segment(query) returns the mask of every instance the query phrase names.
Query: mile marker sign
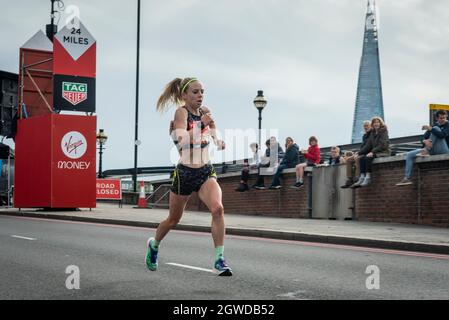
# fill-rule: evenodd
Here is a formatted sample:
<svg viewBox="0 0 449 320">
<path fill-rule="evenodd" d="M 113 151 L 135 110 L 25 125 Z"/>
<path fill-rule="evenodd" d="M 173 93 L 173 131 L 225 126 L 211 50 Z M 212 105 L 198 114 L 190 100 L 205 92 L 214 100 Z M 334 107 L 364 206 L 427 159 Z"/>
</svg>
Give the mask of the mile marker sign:
<svg viewBox="0 0 449 320">
<path fill-rule="evenodd" d="M 53 66 L 54 80 L 54 110 L 65 110 L 89 112 L 95 112 L 95 88 L 96 66 L 96 40 L 87 29 L 82 22 L 78 21 L 73 21 L 61 29 L 54 37 L 54 62 Z"/>
<path fill-rule="evenodd" d="M 79 20 L 78 25 L 74 24 L 69 24 L 60 30 L 55 37 L 64 48 L 71 56 L 75 61 L 85 53 L 96 41 L 91 34 Z"/>
</svg>

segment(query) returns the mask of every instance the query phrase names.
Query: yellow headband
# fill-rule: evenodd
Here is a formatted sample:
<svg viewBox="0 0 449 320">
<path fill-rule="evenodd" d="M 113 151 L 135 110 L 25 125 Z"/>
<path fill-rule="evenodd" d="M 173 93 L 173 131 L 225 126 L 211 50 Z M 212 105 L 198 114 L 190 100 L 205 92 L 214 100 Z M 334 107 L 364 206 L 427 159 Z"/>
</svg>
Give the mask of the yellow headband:
<svg viewBox="0 0 449 320">
<path fill-rule="evenodd" d="M 197 81 L 197 78 L 193 78 L 187 82 L 182 88 L 181 93 L 183 93 L 189 84 L 195 81 Z"/>
</svg>

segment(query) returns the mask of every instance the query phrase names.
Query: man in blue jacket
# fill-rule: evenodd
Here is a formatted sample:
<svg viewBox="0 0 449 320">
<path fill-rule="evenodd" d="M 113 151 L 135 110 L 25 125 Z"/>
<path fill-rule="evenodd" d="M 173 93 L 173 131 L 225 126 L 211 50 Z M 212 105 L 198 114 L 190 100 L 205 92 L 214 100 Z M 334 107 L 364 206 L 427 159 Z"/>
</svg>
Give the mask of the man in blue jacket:
<svg viewBox="0 0 449 320">
<path fill-rule="evenodd" d="M 426 125 L 421 128 L 426 131 L 423 139 L 424 149 L 418 149 L 407 153 L 406 161 L 405 176 L 403 180 L 395 185 L 400 186 L 412 185 L 411 179 L 413 171 L 413 165 L 414 159 L 418 156 L 423 156 L 443 154 L 449 154 L 449 123 L 447 119 L 448 115 L 446 111 L 440 110 L 436 112 L 437 122 L 433 127 Z"/>
<path fill-rule="evenodd" d="M 281 162 L 278 167 L 276 172 L 273 178 L 271 185 L 268 189 L 280 189 L 281 187 L 279 178 L 283 170 L 287 168 L 294 168 L 298 164 L 299 160 L 299 149 L 298 145 L 294 143 L 293 139 L 290 137 L 286 137 L 286 151 L 284 156 Z"/>
</svg>

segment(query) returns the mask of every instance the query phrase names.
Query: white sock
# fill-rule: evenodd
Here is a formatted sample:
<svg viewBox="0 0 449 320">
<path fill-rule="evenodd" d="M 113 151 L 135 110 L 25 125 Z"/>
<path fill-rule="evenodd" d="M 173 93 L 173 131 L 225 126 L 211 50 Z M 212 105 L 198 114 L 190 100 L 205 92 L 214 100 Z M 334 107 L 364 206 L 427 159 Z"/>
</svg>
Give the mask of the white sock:
<svg viewBox="0 0 449 320">
<path fill-rule="evenodd" d="M 367 173 L 366 176 L 366 178 L 371 178 L 371 173 Z"/>
</svg>

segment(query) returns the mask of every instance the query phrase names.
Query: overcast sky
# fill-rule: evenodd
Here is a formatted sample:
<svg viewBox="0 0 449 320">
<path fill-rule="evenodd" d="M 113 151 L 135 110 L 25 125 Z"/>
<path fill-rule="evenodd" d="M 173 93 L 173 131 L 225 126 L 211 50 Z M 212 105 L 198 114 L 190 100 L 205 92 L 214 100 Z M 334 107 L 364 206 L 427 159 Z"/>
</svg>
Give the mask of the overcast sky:
<svg viewBox="0 0 449 320">
<path fill-rule="evenodd" d="M 211 109 L 221 131 L 257 129 L 258 113 L 252 102 L 258 90 L 263 89 L 269 104 L 263 112 L 263 128 L 277 130 L 282 141 L 289 135 L 302 147 L 307 147 L 308 136 L 317 135 L 321 147 L 350 143 L 367 0 L 360 0 L 142 0 L 140 105 L 139 114 L 139 166 L 170 165 L 170 151 L 173 145 L 168 136 L 168 124 L 174 113 L 174 108 L 162 115 L 156 112 L 155 104 L 164 86 L 175 77 L 196 76 L 203 82 L 206 92 L 205 104 Z M 433 103 L 449 103 L 449 0 L 378 0 L 380 56 L 386 121 L 392 137 L 421 134 L 420 126 L 428 121 L 428 104 Z M 78 5 L 81 20 L 97 41 L 97 103 L 98 128 L 103 128 L 109 137 L 103 159 L 103 170 L 133 167 L 135 100 L 136 23 L 137 1 L 99 0 L 64 0 L 65 6 Z M 1 43 L 0 70 L 18 73 L 18 48 L 49 22 L 50 0 L 28 0 L 14 1 L 0 0 L 0 35 Z M 224 155 L 225 160 L 244 157 L 243 151 L 229 152 Z M 62 13 L 59 26 L 64 26 L 67 15 Z M 216 160 L 223 159 L 216 153 Z"/>
</svg>

